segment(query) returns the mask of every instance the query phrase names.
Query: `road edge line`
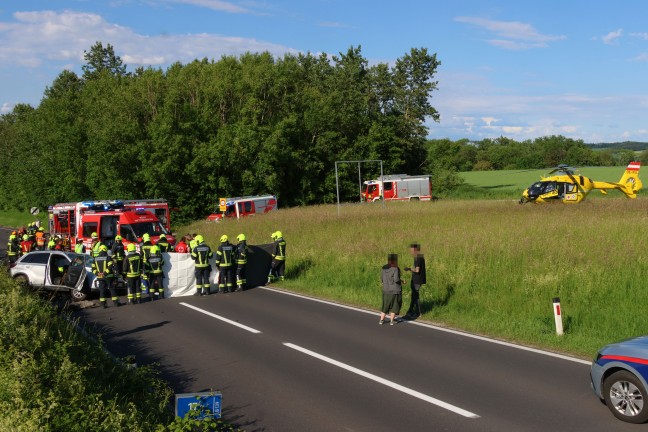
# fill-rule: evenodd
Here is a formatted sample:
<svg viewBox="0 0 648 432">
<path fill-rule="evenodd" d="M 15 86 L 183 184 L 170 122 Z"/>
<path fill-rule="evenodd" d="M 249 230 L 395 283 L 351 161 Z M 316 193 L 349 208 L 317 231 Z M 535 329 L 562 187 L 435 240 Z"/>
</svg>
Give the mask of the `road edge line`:
<svg viewBox="0 0 648 432">
<path fill-rule="evenodd" d="M 581 364 L 591 366 L 591 361 L 584 360 L 579 358 L 540 349 L 517 344 L 475 334 L 422 322 L 410 321 L 403 321 L 403 323 L 424 327 L 443 332 L 483 341 L 520 350 L 534 353 Z M 381 315 L 377 312 L 371 311 L 364 309 L 318 298 L 269 287 L 263 286 L 257 287 L 265 290 L 317 302 L 354 311 L 376 316 Z"/>
</svg>

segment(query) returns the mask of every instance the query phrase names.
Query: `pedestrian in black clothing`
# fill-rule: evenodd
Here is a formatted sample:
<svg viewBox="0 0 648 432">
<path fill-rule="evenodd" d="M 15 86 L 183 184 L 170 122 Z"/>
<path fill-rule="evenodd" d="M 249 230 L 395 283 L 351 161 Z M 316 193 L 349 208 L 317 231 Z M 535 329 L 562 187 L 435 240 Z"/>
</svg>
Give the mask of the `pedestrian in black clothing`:
<svg viewBox="0 0 648 432">
<path fill-rule="evenodd" d="M 412 318 L 416 318 L 421 315 L 420 298 L 420 290 L 423 285 L 426 284 L 426 267 L 424 255 L 420 251 L 420 244 L 416 243 L 410 244 L 410 252 L 414 259 L 413 267 L 405 267 L 404 271 L 409 271 L 412 273 L 412 277 L 410 286 L 411 290 L 411 299 L 409 308 L 406 316 Z"/>
</svg>

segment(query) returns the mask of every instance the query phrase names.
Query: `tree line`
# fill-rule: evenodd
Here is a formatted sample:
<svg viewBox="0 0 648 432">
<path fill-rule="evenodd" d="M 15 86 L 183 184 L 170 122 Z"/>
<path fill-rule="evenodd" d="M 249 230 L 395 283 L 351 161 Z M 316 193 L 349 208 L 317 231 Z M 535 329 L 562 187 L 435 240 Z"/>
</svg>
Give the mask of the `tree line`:
<svg viewBox="0 0 648 432">
<path fill-rule="evenodd" d="M 212 210 L 217 197 L 274 193 L 283 207 L 334 201 L 335 197 L 334 161 L 344 159 L 384 159 L 386 172 L 425 172 L 427 119 L 438 120 L 438 113 L 429 102 L 438 82 L 433 80 L 440 61 L 425 48 L 411 50 L 391 64 L 369 64 L 358 46 L 338 55 L 288 54 L 278 59 L 267 52 L 223 57 L 218 60 L 199 59 L 188 64 L 175 63 L 166 69 L 147 67 L 129 72 L 112 47 L 98 42 L 86 52 L 82 76 L 64 69 L 47 88 L 37 108 L 22 103 L 0 118 L 0 141 L 6 163 L 0 166 L 0 208 L 44 207 L 56 202 L 92 199 L 165 197 L 184 219 L 204 216 Z M 345 196 L 357 195 L 357 184 L 343 173 L 342 185 Z"/>
</svg>

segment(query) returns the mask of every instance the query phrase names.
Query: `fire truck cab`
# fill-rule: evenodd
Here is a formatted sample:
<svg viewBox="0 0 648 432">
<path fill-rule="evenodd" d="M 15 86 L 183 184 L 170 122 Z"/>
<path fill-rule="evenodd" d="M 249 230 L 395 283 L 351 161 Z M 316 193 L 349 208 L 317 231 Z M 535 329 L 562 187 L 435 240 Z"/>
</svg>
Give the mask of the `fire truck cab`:
<svg viewBox="0 0 648 432">
<path fill-rule="evenodd" d="M 231 198 L 220 198 L 214 211 L 207 219 L 214 221 L 218 221 L 224 218 L 237 218 L 249 216 L 253 216 L 259 214 L 264 214 L 277 209 L 277 198 L 273 195 L 265 195 L 263 196 L 251 196 Z"/>
<path fill-rule="evenodd" d="M 175 244 L 175 240 L 156 216 L 152 213 L 143 208 L 126 208 L 122 201 L 85 201 L 87 202 L 57 204 L 49 207 L 49 229 L 51 234 L 58 234 L 68 238 L 73 248 L 76 244 L 77 238 L 81 239 L 88 250 L 91 245 L 91 235 L 95 231 L 103 243 L 111 247 L 118 233 L 127 243 L 140 243 L 144 234 L 149 234 L 153 243 L 158 242 L 160 234 L 165 234 L 170 244 Z"/>
<path fill-rule="evenodd" d="M 403 174 L 382 176 L 382 179 L 365 181 L 363 187 L 361 195 L 363 200 L 368 202 L 377 201 L 383 198 L 387 201 L 390 200 L 412 201 L 413 200 L 428 201 L 432 200 L 432 187 L 430 177 L 426 175 L 418 176 L 411 176 Z"/>
<path fill-rule="evenodd" d="M 168 232 L 171 232 L 170 219 L 170 212 L 168 202 L 163 199 L 143 199 L 139 200 L 123 200 L 124 208 L 136 210 L 140 210 L 143 209 L 154 214 L 159 220 Z"/>
</svg>

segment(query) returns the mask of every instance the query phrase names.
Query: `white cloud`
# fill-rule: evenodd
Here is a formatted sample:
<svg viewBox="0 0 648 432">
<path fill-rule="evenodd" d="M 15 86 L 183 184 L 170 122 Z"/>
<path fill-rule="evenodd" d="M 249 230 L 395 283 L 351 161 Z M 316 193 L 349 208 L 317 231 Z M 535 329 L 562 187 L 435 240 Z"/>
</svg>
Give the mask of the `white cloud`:
<svg viewBox="0 0 648 432">
<path fill-rule="evenodd" d="M 547 47 L 549 42 L 566 39 L 565 35 L 554 35 L 542 34 L 530 24 L 514 21 L 499 21 L 476 17 L 463 16 L 455 17 L 455 21 L 473 25 L 495 34 L 497 37 L 486 41 L 492 45 L 511 50 L 517 50 Z"/>
<path fill-rule="evenodd" d="M 5 102 L 0 108 L 0 114 L 6 114 L 12 111 L 14 106 L 15 105 Z"/>
<path fill-rule="evenodd" d="M 353 27 L 347 24 L 341 22 L 331 21 L 322 21 L 317 23 L 318 26 L 323 27 L 336 28 L 345 29 L 349 29 L 353 28 Z"/>
<path fill-rule="evenodd" d="M 608 45 L 614 45 L 618 43 L 617 41 L 622 35 L 623 31 L 624 30 L 620 28 L 619 30 L 613 31 L 610 32 L 601 38 L 604 43 Z"/>
<path fill-rule="evenodd" d="M 267 51 L 275 55 L 296 51 L 285 46 L 255 39 L 209 33 L 148 36 L 137 33 L 132 29 L 109 22 L 97 14 L 68 11 L 59 12 L 50 11 L 14 12 L 15 21 L 7 22 L 0 21 L 0 65 L 19 65 L 29 67 L 37 67 L 48 61 L 57 61 L 64 62 L 68 68 L 70 63 L 83 64 L 83 51 L 88 49 L 97 41 L 112 44 L 125 63 L 131 65 L 162 65 L 177 61 L 188 62 L 198 58 L 218 58 L 223 55 Z"/>
<path fill-rule="evenodd" d="M 638 32 L 636 33 L 630 33 L 631 36 L 640 38 L 646 40 L 648 40 L 648 32 Z"/>
<path fill-rule="evenodd" d="M 226 12 L 231 13 L 250 13 L 251 11 L 241 6 L 235 4 L 231 2 L 218 0 L 169 0 L 170 2 L 177 3 L 187 4 L 202 7 L 208 8 L 214 10 Z"/>
<path fill-rule="evenodd" d="M 636 61 L 642 61 L 640 62 L 648 61 L 648 52 L 645 52 L 638 55 L 638 56 L 633 59 Z"/>
<path fill-rule="evenodd" d="M 640 132 L 645 129 L 644 113 L 648 105 L 648 92 L 632 94 L 596 95 L 584 93 L 569 93 L 557 91 L 539 95 L 532 90 L 528 91 L 526 87 L 514 88 L 504 88 L 493 85 L 488 75 L 440 72 L 436 78 L 443 84 L 430 101 L 442 117 L 439 123 L 427 122 L 431 137 L 441 137 L 479 139 L 506 136 L 519 140 L 533 139 L 542 136 L 559 134 L 589 142 L 618 141 L 626 139 L 646 140 L 646 135 Z M 630 136 L 626 138 L 621 137 L 622 131 L 629 131 Z"/>
</svg>

